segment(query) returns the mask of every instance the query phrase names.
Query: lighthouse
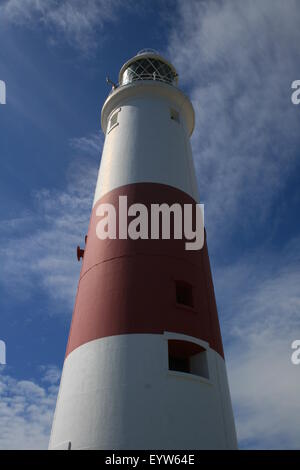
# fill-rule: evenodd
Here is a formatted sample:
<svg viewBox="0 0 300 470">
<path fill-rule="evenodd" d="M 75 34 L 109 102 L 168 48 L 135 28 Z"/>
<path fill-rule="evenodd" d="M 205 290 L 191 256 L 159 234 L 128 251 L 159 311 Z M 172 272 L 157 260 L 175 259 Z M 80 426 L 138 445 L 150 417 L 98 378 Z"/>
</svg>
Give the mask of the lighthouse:
<svg viewBox="0 0 300 470">
<path fill-rule="evenodd" d="M 187 249 L 185 236 L 163 236 L 161 228 L 154 237 L 141 231 L 140 236 L 130 237 L 124 227 L 132 218 L 133 211 L 126 218 L 120 208 L 120 201 L 126 201 L 126 207 L 135 208 L 137 204 L 147 208 L 150 215 L 153 207 L 170 208 L 169 221 L 173 221 L 172 207 L 194 207 L 200 202 L 190 142 L 195 123 L 194 109 L 189 99 L 178 87 L 178 76 L 174 66 L 154 50 L 147 49 L 140 52 L 121 67 L 118 85 L 114 85 L 102 108 L 101 125 L 105 139 L 89 227 L 84 247 L 78 248 L 77 255 L 82 265 L 50 440 L 49 449 L 237 449 L 237 442 L 220 329 L 205 234 L 202 249 Z M 99 237 L 99 224 L 109 207 L 115 208 L 116 226 L 112 237 Z"/>
</svg>

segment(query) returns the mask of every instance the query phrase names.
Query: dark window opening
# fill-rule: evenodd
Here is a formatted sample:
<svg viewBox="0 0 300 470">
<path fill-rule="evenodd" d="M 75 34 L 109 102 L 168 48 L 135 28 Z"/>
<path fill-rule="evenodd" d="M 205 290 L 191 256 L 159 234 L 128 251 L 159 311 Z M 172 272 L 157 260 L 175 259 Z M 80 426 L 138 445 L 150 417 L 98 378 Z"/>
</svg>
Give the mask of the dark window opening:
<svg viewBox="0 0 300 470">
<path fill-rule="evenodd" d="M 176 302 L 179 304 L 191 307 L 193 307 L 193 290 L 192 286 L 188 283 L 181 281 L 176 281 Z"/>
<path fill-rule="evenodd" d="M 170 370 L 183 372 L 190 373 L 190 363 L 189 358 L 187 358 L 175 357 L 169 354 L 169 368 Z"/>
<path fill-rule="evenodd" d="M 188 374 L 197 375 L 204 378 L 209 379 L 209 372 L 208 365 L 207 352 L 204 348 L 197 344 L 188 341 L 180 340 L 168 340 L 168 352 L 169 370 L 174 371 L 188 373 Z"/>
</svg>

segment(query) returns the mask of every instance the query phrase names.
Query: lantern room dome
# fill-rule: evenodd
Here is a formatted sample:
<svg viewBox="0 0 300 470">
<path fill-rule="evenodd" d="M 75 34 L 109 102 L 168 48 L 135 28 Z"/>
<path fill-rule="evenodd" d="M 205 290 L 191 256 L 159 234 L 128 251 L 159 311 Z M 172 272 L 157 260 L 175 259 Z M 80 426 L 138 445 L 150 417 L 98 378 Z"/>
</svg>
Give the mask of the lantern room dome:
<svg viewBox="0 0 300 470">
<path fill-rule="evenodd" d="M 178 74 L 172 64 L 165 59 L 156 51 L 152 49 L 143 49 L 137 53 L 134 57 L 125 63 L 122 67 L 119 74 L 119 82 L 120 86 L 129 84 L 135 81 L 146 80 L 151 80 L 163 82 L 172 85 L 177 85 L 178 81 Z"/>
</svg>

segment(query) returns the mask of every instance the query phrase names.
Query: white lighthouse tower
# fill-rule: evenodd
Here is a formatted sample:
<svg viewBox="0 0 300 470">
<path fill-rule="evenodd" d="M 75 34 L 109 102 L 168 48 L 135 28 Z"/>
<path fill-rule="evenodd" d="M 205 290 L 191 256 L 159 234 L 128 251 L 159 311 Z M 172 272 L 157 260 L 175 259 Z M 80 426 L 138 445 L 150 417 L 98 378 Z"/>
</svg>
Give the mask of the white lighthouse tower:
<svg viewBox="0 0 300 470">
<path fill-rule="evenodd" d="M 177 86 L 177 73 L 173 66 L 154 50 L 143 50 L 122 66 L 118 86 L 114 87 L 103 106 L 101 120 L 105 140 L 85 250 L 78 250 L 78 256 L 84 255 L 50 441 L 49 449 L 236 449 L 237 442 L 221 337 L 206 242 L 201 250 L 186 250 L 184 239 L 130 239 L 119 235 L 114 239 L 99 240 L 95 230 L 100 217 L 97 208 L 106 202 L 117 208 L 120 196 L 127 196 L 128 205 L 139 203 L 150 208 L 151 204 L 197 204 L 199 199 L 190 143 L 190 137 L 194 128 L 194 111 L 190 101 Z"/>
</svg>

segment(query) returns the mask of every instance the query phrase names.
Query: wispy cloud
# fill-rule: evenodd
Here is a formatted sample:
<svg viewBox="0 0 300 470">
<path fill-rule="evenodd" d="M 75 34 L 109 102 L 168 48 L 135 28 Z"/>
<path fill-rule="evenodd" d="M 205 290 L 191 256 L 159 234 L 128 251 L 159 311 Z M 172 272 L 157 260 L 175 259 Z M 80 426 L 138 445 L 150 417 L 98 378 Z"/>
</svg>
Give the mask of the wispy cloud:
<svg viewBox="0 0 300 470">
<path fill-rule="evenodd" d="M 227 345 L 226 351 L 232 395 L 236 416 L 238 435 L 241 446 L 251 448 L 299 448 L 300 436 L 299 420 L 300 406 L 299 392 L 300 386 L 300 367 L 291 363 L 291 342 L 300 338 L 300 259 L 294 255 L 300 252 L 300 238 L 296 238 L 287 244 L 285 248 L 276 254 L 258 250 L 241 259 L 234 265 L 219 267 L 216 272 L 217 299 L 222 306 L 223 330 Z"/>
<path fill-rule="evenodd" d="M 169 53 L 179 72 L 181 83 L 190 88 L 197 119 L 193 148 L 201 194 L 206 206 L 206 218 L 209 228 L 210 247 L 220 240 L 226 250 L 226 238 L 235 231 L 246 239 L 249 226 L 268 220 L 272 205 L 286 184 L 295 165 L 299 143 L 299 109 L 290 103 L 290 83 L 299 76 L 300 11 L 296 0 L 212 1 L 205 2 L 180 2 L 170 37 Z M 299 366 L 291 365 L 290 343 L 299 338 L 300 266 L 295 254 L 300 252 L 300 241 L 296 237 L 278 252 L 255 249 L 230 265 L 216 264 L 215 277 L 216 293 L 222 319 L 232 394 L 240 442 L 243 447 L 299 448 Z M 80 267 L 75 257 L 76 245 L 82 243 L 87 228 L 98 164 L 94 152 L 99 156 L 97 136 L 72 139 L 71 144 L 79 156 L 68 173 L 65 190 L 44 190 L 35 194 L 37 213 L 27 213 L 5 225 L 5 236 L 1 242 L 2 282 L 17 295 L 22 290 L 29 295 L 38 286 L 52 299 L 60 299 L 72 306 Z M 91 48 L 98 20 L 90 20 L 83 7 L 77 19 L 74 13 L 80 2 L 26 1 L 8 0 L 0 7 L 9 21 L 31 25 L 36 20 L 71 39 L 74 29 L 78 47 Z M 55 15 L 65 6 L 73 18 L 66 24 Z M 12 431 L 8 440 L 2 446 L 12 447 L 14 436 Z M 21 418 L 20 429 L 27 429 L 27 421 Z M 48 372 L 49 380 L 55 381 L 55 371 Z M 91 155 L 91 160 L 82 162 L 81 155 Z M 84 2 L 93 8 L 103 2 Z M 35 388 L 37 397 L 44 395 Z M 18 254 L 14 249 L 18 240 Z"/>
<path fill-rule="evenodd" d="M 33 27 L 41 26 L 46 28 L 51 38 L 51 43 L 56 43 L 58 40 L 57 34 L 61 35 L 73 46 L 84 52 L 87 52 L 96 47 L 95 33 L 103 28 L 106 23 L 116 21 L 121 8 L 128 6 L 128 2 L 124 3 L 119 0 L 63 0 L 59 1 L 55 0 L 6 0 L 0 7 L 0 18 L 5 21 L 18 25 Z"/>
<path fill-rule="evenodd" d="M 25 211 L 21 218 L 2 221 L 0 225 L 1 231 L 0 254 L 2 258 L 2 265 L 0 280 L 6 291 L 11 293 L 15 299 L 29 297 L 41 289 L 50 301 L 55 301 L 55 313 L 70 313 L 73 306 L 76 286 L 78 281 L 80 265 L 76 258 L 76 246 L 83 243 L 88 224 L 103 139 L 97 134 L 92 134 L 87 137 L 70 139 L 70 144 L 74 152 L 74 159 L 66 176 L 66 187 L 62 190 L 55 189 L 38 191 L 32 194 L 36 204 L 36 212 Z M 36 379 L 21 380 L 14 378 L 7 368 L 2 367 L 0 377 L 0 449 L 47 449 L 61 372 L 55 365 L 40 366 Z"/>
<path fill-rule="evenodd" d="M 43 366 L 41 376 L 39 381 L 27 380 L 18 380 L 10 375 L 1 366 L 0 385 L 0 449 L 46 449 L 48 444 L 53 415 L 58 389 L 58 381 L 60 377 L 60 371 L 54 366 Z"/>
<path fill-rule="evenodd" d="M 5 230 L 1 232 L 1 241 L 0 254 L 2 258 L 2 265 L 0 280 L 7 290 L 17 297 L 31 296 L 37 289 L 41 289 L 51 300 L 60 300 L 61 310 L 66 306 L 72 308 L 80 267 L 76 257 L 76 245 L 84 245 L 84 239 L 88 226 L 101 149 L 101 139 L 92 134 L 89 138 L 79 139 L 73 139 L 71 143 L 75 152 L 75 157 L 66 176 L 66 186 L 63 190 L 51 189 L 45 189 L 33 193 L 36 207 L 36 213 L 27 212 L 21 218 L 3 222 Z"/>
<path fill-rule="evenodd" d="M 299 130 L 300 118 L 299 110 L 291 104 L 291 82 L 299 76 L 300 11 L 298 2 L 294 0 L 248 0 L 241 2 L 237 0 L 216 1 L 212 0 L 205 2 L 178 2 L 178 13 L 174 20 L 174 26 L 171 31 L 168 51 L 179 72 L 181 85 L 187 86 L 196 111 L 196 130 L 192 141 L 201 196 L 206 205 L 206 219 L 210 232 L 215 231 L 212 240 L 222 240 L 236 230 L 240 230 L 239 236 L 247 236 L 250 226 L 265 221 L 270 209 L 280 190 L 285 186 L 295 164 L 300 140 Z"/>
<path fill-rule="evenodd" d="M 78 137 L 70 139 L 70 146 L 74 149 L 80 154 L 88 155 L 93 156 L 101 156 L 101 150 L 104 142 L 104 138 L 103 134 L 99 132 L 99 134 L 93 133 L 86 137 Z"/>
<path fill-rule="evenodd" d="M 170 32 L 168 52 L 179 73 L 181 85 L 187 87 L 196 111 L 196 127 L 192 142 L 200 193 L 205 204 L 210 247 L 214 253 L 216 297 L 220 308 L 227 361 L 240 446 L 254 448 L 299 448 L 300 436 L 298 417 L 300 410 L 300 368 L 291 364 L 291 342 L 300 337 L 300 260 L 295 254 L 300 252 L 300 238 L 285 242 L 286 246 L 275 252 L 266 243 L 260 248 L 253 240 L 259 228 L 269 237 L 273 228 L 270 214 L 289 182 L 289 178 L 297 168 L 300 138 L 299 131 L 300 118 L 299 109 L 291 104 L 291 82 L 299 76 L 300 11 L 298 1 L 260 0 L 249 1 L 227 0 L 211 0 L 206 2 L 178 2 L 178 9 Z M 224 252 L 230 254 L 230 240 L 236 235 L 244 251 L 237 260 L 237 253 L 232 256 L 230 264 L 223 265 Z"/>
</svg>

